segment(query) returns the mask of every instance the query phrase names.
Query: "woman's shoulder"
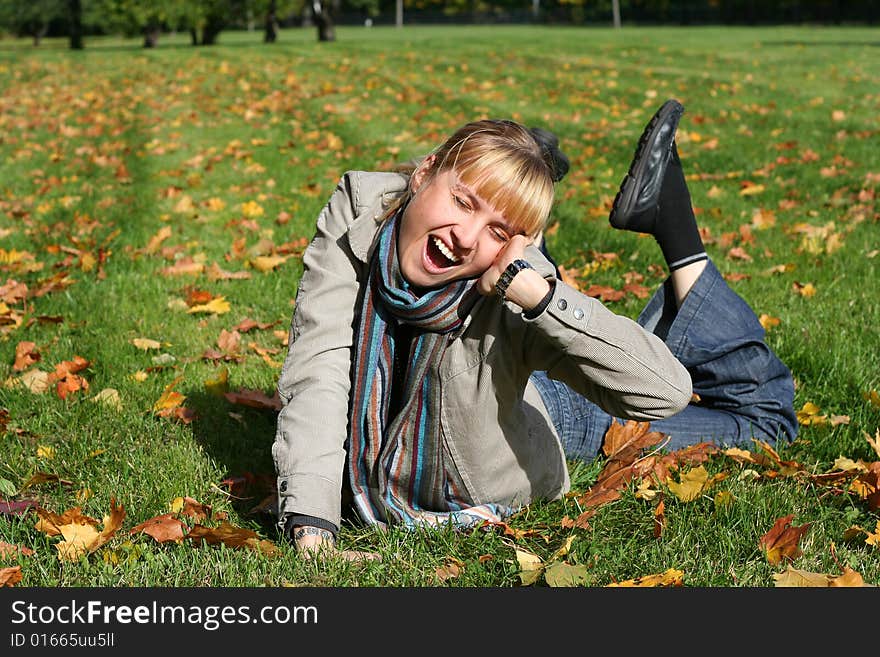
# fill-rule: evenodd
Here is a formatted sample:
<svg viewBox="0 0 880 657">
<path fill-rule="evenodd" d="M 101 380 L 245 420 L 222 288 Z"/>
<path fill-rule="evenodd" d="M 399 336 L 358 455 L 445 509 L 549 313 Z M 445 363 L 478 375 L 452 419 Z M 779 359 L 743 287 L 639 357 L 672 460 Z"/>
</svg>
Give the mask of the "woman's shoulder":
<svg viewBox="0 0 880 657">
<path fill-rule="evenodd" d="M 356 217 L 366 210 L 380 204 L 389 202 L 406 190 L 409 178 L 404 174 L 396 172 L 355 170 L 349 170 L 343 174 L 340 185 L 348 194 Z"/>
</svg>

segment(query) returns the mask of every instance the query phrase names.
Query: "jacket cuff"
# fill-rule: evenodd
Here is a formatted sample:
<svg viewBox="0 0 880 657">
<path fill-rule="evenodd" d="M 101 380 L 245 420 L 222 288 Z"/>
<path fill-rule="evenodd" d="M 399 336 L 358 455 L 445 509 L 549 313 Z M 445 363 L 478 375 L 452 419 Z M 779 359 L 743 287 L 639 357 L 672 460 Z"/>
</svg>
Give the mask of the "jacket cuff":
<svg viewBox="0 0 880 657">
<path fill-rule="evenodd" d="M 289 514 L 284 520 L 284 537 L 288 539 L 292 540 L 292 536 L 293 528 L 297 526 L 312 526 L 330 531 L 336 537 L 339 528 L 334 524 L 328 521 L 318 517 L 299 514 Z"/>
</svg>

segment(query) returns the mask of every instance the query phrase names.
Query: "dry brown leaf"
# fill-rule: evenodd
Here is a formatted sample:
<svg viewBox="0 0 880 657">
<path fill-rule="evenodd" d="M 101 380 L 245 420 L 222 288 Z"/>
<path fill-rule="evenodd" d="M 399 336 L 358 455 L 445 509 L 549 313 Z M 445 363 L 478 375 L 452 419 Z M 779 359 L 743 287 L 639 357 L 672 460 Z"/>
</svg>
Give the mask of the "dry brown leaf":
<svg viewBox="0 0 880 657">
<path fill-rule="evenodd" d="M 438 566 L 435 570 L 435 574 L 440 581 L 442 582 L 459 577 L 464 569 L 464 563 L 457 559 L 451 556 L 446 558 L 445 562 L 442 566 Z"/>
<path fill-rule="evenodd" d="M 190 497 L 176 497 L 170 504 L 171 512 L 193 518 L 197 523 L 210 518 L 212 514 L 212 506 L 201 503 Z"/>
<path fill-rule="evenodd" d="M 520 568 L 520 574 L 521 583 L 526 586 L 533 584 L 540 579 L 545 565 L 539 556 L 519 548 L 515 548 L 516 557 Z"/>
<path fill-rule="evenodd" d="M 12 567 L 0 568 L 0 587 L 6 586 L 11 587 L 22 581 L 21 566 L 14 566 Z"/>
<path fill-rule="evenodd" d="M 791 561 L 802 555 L 798 542 L 813 523 L 807 523 L 800 526 L 790 526 L 791 521 L 795 515 L 791 514 L 777 519 L 772 529 L 762 536 L 759 540 L 759 546 L 764 552 L 768 561 L 772 565 L 776 565 L 784 559 Z"/>
<path fill-rule="evenodd" d="M 16 346 L 13 370 L 19 372 L 24 371 L 41 360 L 41 355 L 36 349 L 36 343 L 28 341 L 20 341 Z"/>
<path fill-rule="evenodd" d="M 0 558 L 7 558 L 20 553 L 25 556 L 30 556 L 34 554 L 34 551 L 26 547 L 12 544 L 0 541 Z"/>
<path fill-rule="evenodd" d="M 38 516 L 38 520 L 34 528 L 50 536 L 56 536 L 61 534 L 60 527 L 72 524 L 88 525 L 94 528 L 101 523 L 96 519 L 82 514 L 80 507 L 73 507 L 64 511 L 61 515 L 40 507 L 34 510 Z"/>
<path fill-rule="evenodd" d="M 271 398 L 261 391 L 240 389 L 238 392 L 228 392 L 223 395 L 230 403 L 261 409 L 267 409 L 280 411 L 282 407 L 280 397 L 277 390 Z"/>
<path fill-rule="evenodd" d="M 773 575 L 777 587 L 862 587 L 867 586 L 860 574 L 848 567 L 844 567 L 844 572 L 840 575 L 823 574 L 795 569 L 789 565 L 784 572 Z"/>
<path fill-rule="evenodd" d="M 150 536 L 155 540 L 160 543 L 171 541 L 181 542 L 184 537 L 184 523 L 170 513 L 166 513 L 152 518 L 141 523 L 129 530 L 129 534 L 144 533 Z"/>
</svg>

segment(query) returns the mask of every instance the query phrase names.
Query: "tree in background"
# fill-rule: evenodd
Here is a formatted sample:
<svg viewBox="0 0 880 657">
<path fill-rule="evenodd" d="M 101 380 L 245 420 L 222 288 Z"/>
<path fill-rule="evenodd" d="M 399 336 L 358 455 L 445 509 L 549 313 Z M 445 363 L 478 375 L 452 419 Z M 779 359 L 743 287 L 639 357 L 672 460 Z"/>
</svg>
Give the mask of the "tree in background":
<svg viewBox="0 0 880 657">
<path fill-rule="evenodd" d="M 149 2 L 142 0 L 89 0 L 89 11 L 88 18 L 90 23 L 99 26 L 106 32 L 120 32 L 127 37 L 142 34 L 144 39 L 143 44 L 145 48 L 155 47 L 163 30 L 169 27 L 177 27 L 183 18 L 183 3 L 172 0 L 153 0 Z"/>
<path fill-rule="evenodd" d="M 273 43 L 277 41 L 279 29 L 279 21 L 284 19 L 294 14 L 300 14 L 304 7 L 304 0 L 246 0 L 246 11 L 250 16 L 264 16 L 264 43 Z"/>
<path fill-rule="evenodd" d="M 68 9 L 66 0 L 7 0 L 0 3 L 0 24 L 8 31 L 18 37 L 26 36 L 32 38 L 34 46 L 39 46 L 42 39 L 48 32 L 50 24 L 53 20 L 66 19 Z"/>
</svg>

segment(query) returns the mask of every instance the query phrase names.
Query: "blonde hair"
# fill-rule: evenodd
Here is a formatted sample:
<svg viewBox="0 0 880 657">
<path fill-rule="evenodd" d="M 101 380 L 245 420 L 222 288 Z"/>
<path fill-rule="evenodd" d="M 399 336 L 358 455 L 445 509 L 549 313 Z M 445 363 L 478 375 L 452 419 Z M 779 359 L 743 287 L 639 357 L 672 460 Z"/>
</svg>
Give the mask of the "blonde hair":
<svg viewBox="0 0 880 657">
<path fill-rule="evenodd" d="M 421 166 L 429 166 L 423 185 L 438 174 L 452 169 L 462 182 L 470 187 L 506 219 L 515 232 L 534 237 L 544 229 L 554 200 L 554 184 L 552 167 L 545 161 L 541 148 L 528 128 L 512 121 L 486 119 L 465 124 L 429 155 Z M 410 199 L 412 193 L 408 190 L 389 211 L 389 215 Z"/>
</svg>

